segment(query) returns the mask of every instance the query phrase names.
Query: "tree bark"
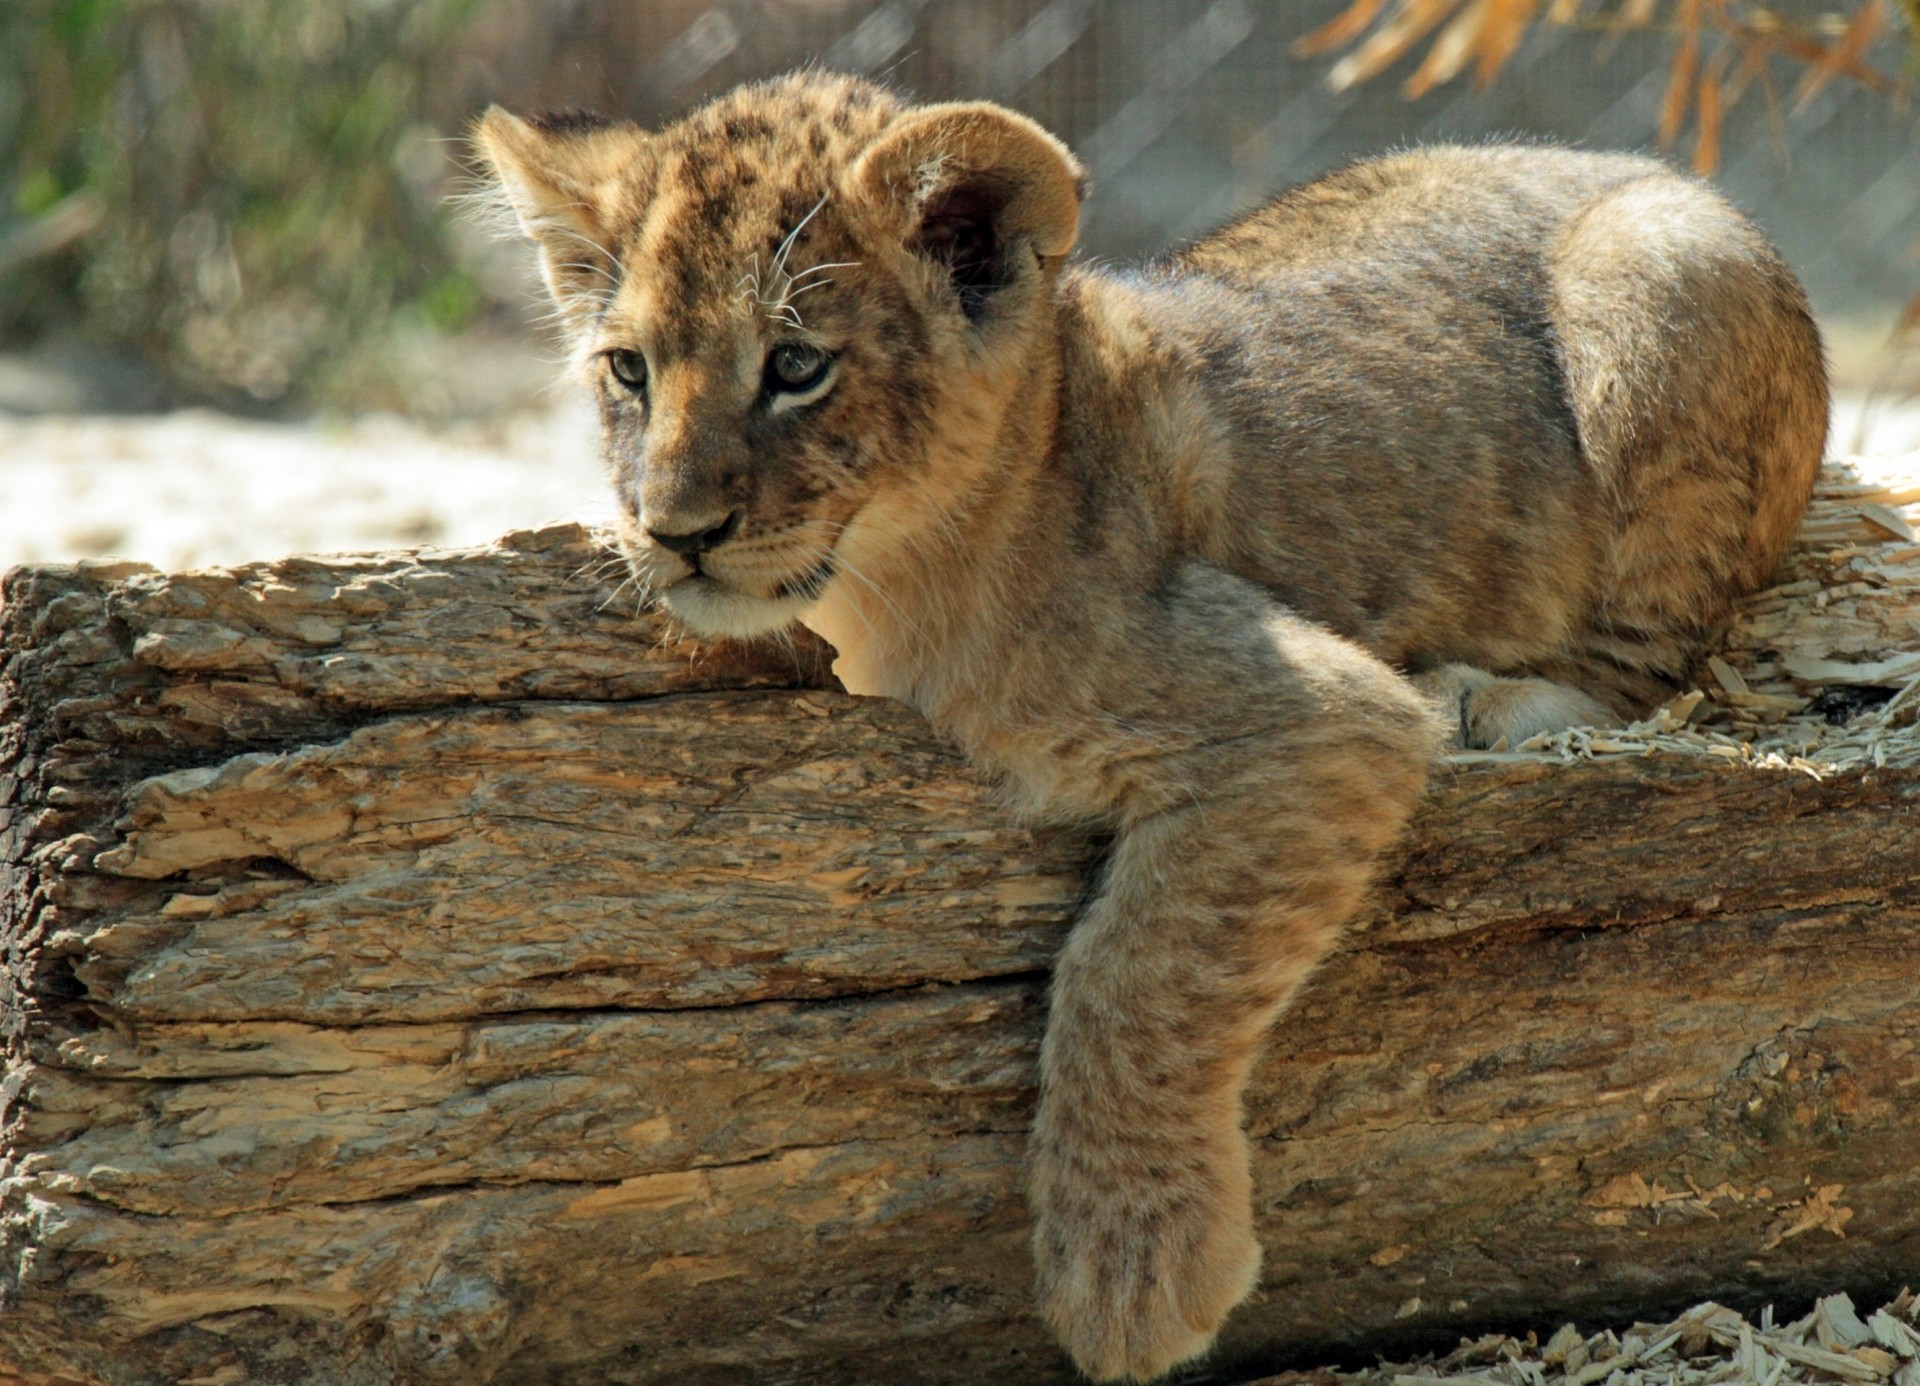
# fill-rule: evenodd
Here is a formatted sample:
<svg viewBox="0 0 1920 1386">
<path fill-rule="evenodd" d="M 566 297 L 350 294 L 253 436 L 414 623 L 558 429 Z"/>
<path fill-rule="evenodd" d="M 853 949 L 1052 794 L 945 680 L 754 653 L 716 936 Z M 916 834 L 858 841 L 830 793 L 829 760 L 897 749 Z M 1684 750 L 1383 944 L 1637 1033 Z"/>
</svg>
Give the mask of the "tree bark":
<svg viewBox="0 0 1920 1386">
<path fill-rule="evenodd" d="M 1032 1317 L 1019 1172 L 1048 967 L 1100 853 L 1097 840 L 1024 828 L 909 709 L 835 692 L 821 647 L 695 649 L 607 597 L 592 536 L 560 526 L 472 552 L 308 559 L 173 576 L 116 564 L 16 571 L 0 614 L 0 928 L 5 1056 L 0 1172 L 0 1372 L 39 1382 L 1067 1382 L 1071 1370 Z M 1903 733 L 1863 767 L 1811 777 L 1724 752 L 1450 760 L 1366 920 L 1277 1030 L 1249 1103 L 1266 1280 L 1222 1339 L 1219 1370 L 1561 1315 L 1640 1314 L 1691 1299 L 1879 1292 L 1920 1265 L 1920 889 L 1915 872 L 1920 757 Z M 1794 658 L 1896 666 L 1913 588 L 1857 575 L 1920 569 L 1920 550 L 1833 532 L 1836 501 L 1786 586 L 1755 601 L 1726 647 L 1761 699 L 1790 690 Z"/>
</svg>

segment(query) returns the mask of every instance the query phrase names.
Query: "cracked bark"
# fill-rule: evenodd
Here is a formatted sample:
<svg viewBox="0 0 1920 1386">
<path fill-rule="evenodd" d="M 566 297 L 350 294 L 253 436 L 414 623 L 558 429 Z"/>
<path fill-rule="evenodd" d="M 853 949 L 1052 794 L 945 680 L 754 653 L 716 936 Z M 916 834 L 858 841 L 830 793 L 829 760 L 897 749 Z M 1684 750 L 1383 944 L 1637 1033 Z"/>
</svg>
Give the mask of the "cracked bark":
<svg viewBox="0 0 1920 1386">
<path fill-rule="evenodd" d="M 1018 1175 L 1048 963 L 1080 898 L 1097 843 L 1022 829 L 907 709 L 835 693 L 819 650 L 683 649 L 576 577 L 596 556 L 587 535 L 556 527 L 480 551 L 308 560 L 172 577 L 114 565 L 16 572 L 0 616 L 0 803 L 4 1160 L 0 1167 L 0 1368 L 34 1382 L 1067 1381 L 1069 1370 L 1031 1317 Z M 1821 781 L 1687 758 L 1448 766 L 1367 920 L 1278 1030 L 1250 1101 L 1266 1279 L 1222 1344 L 1227 1367 L 1572 1314 L 1639 1314 L 1705 1293 L 1733 1301 L 1885 1287 L 1920 1263 L 1920 1006 L 1915 994 L 1917 770 L 1898 766 Z"/>
</svg>

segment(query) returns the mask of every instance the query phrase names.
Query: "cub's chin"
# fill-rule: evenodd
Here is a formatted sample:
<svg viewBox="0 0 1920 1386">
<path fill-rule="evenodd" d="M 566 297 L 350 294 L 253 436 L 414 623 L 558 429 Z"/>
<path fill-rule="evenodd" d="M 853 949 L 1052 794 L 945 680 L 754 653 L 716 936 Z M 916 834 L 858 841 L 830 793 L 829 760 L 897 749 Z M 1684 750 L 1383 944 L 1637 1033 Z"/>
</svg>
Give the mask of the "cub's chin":
<svg viewBox="0 0 1920 1386">
<path fill-rule="evenodd" d="M 814 599 L 796 595 L 756 596 L 726 585 L 707 575 L 697 574 L 680 580 L 660 593 L 662 604 L 694 634 L 705 636 L 747 638 L 774 633 L 793 625 Z"/>
</svg>

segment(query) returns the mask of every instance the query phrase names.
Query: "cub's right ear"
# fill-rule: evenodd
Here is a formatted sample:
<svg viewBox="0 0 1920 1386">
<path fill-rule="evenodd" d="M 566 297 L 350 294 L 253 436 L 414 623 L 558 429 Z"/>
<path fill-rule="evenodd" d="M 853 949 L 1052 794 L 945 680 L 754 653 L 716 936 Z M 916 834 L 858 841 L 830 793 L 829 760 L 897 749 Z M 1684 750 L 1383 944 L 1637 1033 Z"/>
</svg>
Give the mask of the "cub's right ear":
<svg viewBox="0 0 1920 1386">
<path fill-rule="evenodd" d="M 623 271 L 613 251 L 611 230 L 624 205 L 642 197 L 635 177 L 644 161 L 649 139 L 638 127 L 577 111 L 524 120 L 495 105 L 477 121 L 473 134 L 475 152 L 494 177 L 495 185 L 522 232 L 538 244 L 545 284 L 569 326 L 578 329 L 618 286 Z"/>
<path fill-rule="evenodd" d="M 989 102 L 939 104 L 912 111 L 884 132 L 851 169 L 852 182 L 869 203 L 895 219 L 897 230 L 909 247 L 942 267 L 966 317 L 977 322 L 988 315 L 996 297 L 1035 272 L 1052 269 L 1070 252 L 1077 238 L 1079 207 L 1085 191 L 1085 173 L 1065 146 L 1032 120 Z"/>
</svg>

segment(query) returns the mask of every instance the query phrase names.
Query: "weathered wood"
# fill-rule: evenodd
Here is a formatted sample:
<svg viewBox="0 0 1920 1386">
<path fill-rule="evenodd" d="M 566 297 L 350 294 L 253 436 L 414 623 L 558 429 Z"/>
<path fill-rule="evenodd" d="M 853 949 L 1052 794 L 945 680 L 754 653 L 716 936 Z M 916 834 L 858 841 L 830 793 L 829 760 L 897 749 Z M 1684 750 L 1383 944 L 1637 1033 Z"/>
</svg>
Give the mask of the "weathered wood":
<svg viewBox="0 0 1920 1386">
<path fill-rule="evenodd" d="M 309 560 L 179 576 L 104 565 L 16 572 L 0 616 L 5 1080 L 0 1191 L 0 1374 L 86 1382 L 1067 1381 L 1069 1368 L 1031 1317 L 1019 1169 L 1048 960 L 1069 922 L 1099 844 L 1023 828 L 908 709 L 834 692 L 818 649 L 686 651 L 606 595 L 591 537 L 564 527 L 513 536 L 488 551 Z M 1267 1280 L 1224 1339 L 1226 1364 L 1555 1313 L 1637 1312 L 1684 1299 L 1878 1288 L 1920 1266 L 1919 761 L 1900 715 L 1874 767 L 1819 778 L 1698 754 L 1483 757 L 1447 765 L 1374 914 L 1279 1029 L 1250 1101 Z M 1858 578 L 1856 558 L 1896 574 L 1920 556 L 1845 533 L 1795 562 L 1827 576 L 1756 600 L 1727 649 L 1757 689 L 1805 695 L 1785 658 L 1817 642 L 1814 598 L 1853 582 L 1830 656 L 1885 664 L 1913 589 Z"/>
</svg>

